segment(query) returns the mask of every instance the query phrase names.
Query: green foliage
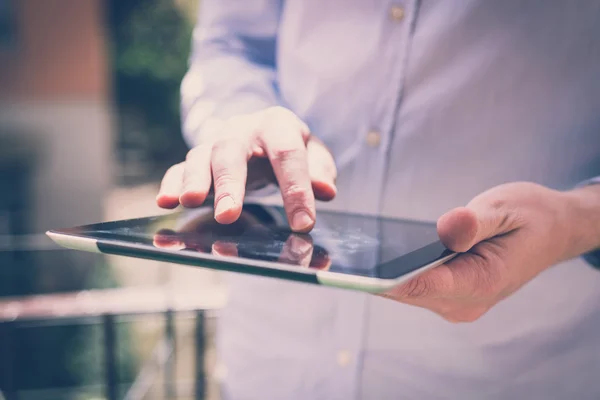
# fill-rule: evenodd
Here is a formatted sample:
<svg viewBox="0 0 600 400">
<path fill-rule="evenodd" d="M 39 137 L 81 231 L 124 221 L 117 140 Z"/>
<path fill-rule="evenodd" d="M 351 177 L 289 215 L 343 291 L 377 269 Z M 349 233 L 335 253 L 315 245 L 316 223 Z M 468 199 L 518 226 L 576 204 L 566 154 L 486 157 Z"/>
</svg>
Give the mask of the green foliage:
<svg viewBox="0 0 600 400">
<path fill-rule="evenodd" d="M 189 28 L 177 10 L 166 2 L 162 1 L 153 4 L 150 2 L 139 8 L 139 12 L 133 13 L 128 25 L 124 26 L 124 40 L 122 52 L 116 54 L 116 71 L 129 76 L 146 76 L 157 81 L 173 82 L 177 84 L 185 72 L 186 61 L 189 45 Z M 150 24 L 158 19 L 158 26 Z"/>
<path fill-rule="evenodd" d="M 109 23 L 111 35 L 115 99 L 119 113 L 120 141 L 122 146 L 135 146 L 142 149 L 158 169 L 162 169 L 168 164 L 182 158 L 185 150 L 185 145 L 181 137 L 179 112 L 180 104 L 180 83 L 187 69 L 193 23 L 186 16 L 173 0 L 158 0 L 132 1 L 112 0 L 110 4 Z"/>
<path fill-rule="evenodd" d="M 181 160 L 186 149 L 180 134 L 179 103 L 179 86 L 186 71 L 192 30 L 192 19 L 187 17 L 173 0 L 107 0 L 109 42 L 114 86 L 113 93 L 119 116 L 119 139 L 121 144 L 138 146 L 154 161 L 156 170 L 160 172 L 169 164 Z M 83 386 L 101 383 L 103 379 L 102 329 L 100 325 L 76 325 L 54 326 L 20 327 L 14 343 L 18 360 L 14 370 L 18 388 L 31 390 L 55 387 Z M 117 287 L 118 283 L 104 259 L 96 259 L 97 265 L 73 266 L 62 262 L 61 252 L 53 250 L 52 255 L 27 252 L 4 253 L 0 254 L 0 296 L 17 296 L 50 291 Z M 139 365 L 134 349 L 134 339 L 127 324 L 120 324 L 118 328 L 119 373 L 121 382 L 131 382 Z M 66 277 L 59 288 L 44 283 L 44 273 L 38 260 L 41 256 L 46 260 L 54 256 L 56 268 L 48 273 Z M 81 270 L 92 271 L 87 275 Z"/>
</svg>

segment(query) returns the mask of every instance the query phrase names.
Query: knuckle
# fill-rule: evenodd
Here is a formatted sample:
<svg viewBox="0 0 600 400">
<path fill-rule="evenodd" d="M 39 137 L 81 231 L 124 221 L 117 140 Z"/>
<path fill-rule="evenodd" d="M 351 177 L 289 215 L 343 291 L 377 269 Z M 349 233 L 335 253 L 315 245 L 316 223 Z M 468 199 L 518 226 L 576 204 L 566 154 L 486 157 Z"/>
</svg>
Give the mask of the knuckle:
<svg viewBox="0 0 600 400">
<path fill-rule="evenodd" d="M 474 275 L 470 279 L 473 283 L 474 295 L 484 297 L 491 297 L 496 295 L 502 288 L 504 284 L 504 280 L 506 265 L 503 259 L 494 248 L 491 242 L 479 244 L 473 259 L 472 267 L 467 270 Z"/>
<path fill-rule="evenodd" d="M 290 213 L 293 214 L 300 210 L 300 209 L 304 209 L 312 204 L 312 200 L 308 190 L 300 186 L 296 185 L 291 185 L 282 189 L 282 196 L 285 202 L 290 208 Z"/>
<path fill-rule="evenodd" d="M 259 120 L 257 115 L 251 114 L 244 114 L 231 117 L 226 121 L 221 132 L 227 138 L 237 142 L 251 136 L 255 133 Z"/>
<path fill-rule="evenodd" d="M 188 151 L 186 155 L 186 162 L 188 162 L 200 156 L 201 156 L 203 155 L 201 154 L 206 152 L 206 145 L 197 145 Z"/>
<path fill-rule="evenodd" d="M 492 198 L 490 202 L 490 207 L 494 210 L 501 210 L 505 208 L 507 203 L 507 200 L 504 198 Z"/>
<path fill-rule="evenodd" d="M 212 150 L 215 152 L 222 152 L 226 153 L 231 144 L 232 141 L 227 139 L 222 139 L 215 141 L 212 146 Z"/>
<path fill-rule="evenodd" d="M 181 172 L 182 172 L 184 167 L 184 163 L 178 163 L 168 168 L 166 172 L 165 173 L 163 180 L 172 179 L 171 177 L 175 176 Z"/>
<path fill-rule="evenodd" d="M 225 163 L 230 163 L 235 162 L 244 157 L 243 142 L 238 140 L 228 139 L 224 139 L 218 141 L 214 143 L 212 148 L 213 152 L 212 155 L 217 161 Z"/>
<path fill-rule="evenodd" d="M 265 110 L 262 116 L 259 130 L 264 133 L 275 129 L 276 128 L 280 129 L 293 130 L 300 132 L 309 129 L 300 119 L 297 115 L 288 109 L 280 106 L 275 106 Z"/>
<path fill-rule="evenodd" d="M 215 191 L 222 192 L 226 192 L 230 191 L 232 187 L 238 184 L 238 182 L 232 174 L 224 172 L 216 176 L 214 181 L 214 185 Z"/>
<path fill-rule="evenodd" d="M 215 177 L 215 188 L 217 188 L 237 182 L 236 181 L 236 179 L 234 175 L 226 171 L 220 171 Z"/>
<path fill-rule="evenodd" d="M 424 277 L 417 276 L 406 283 L 401 289 L 401 297 L 418 298 L 425 297 L 431 293 L 431 286 L 428 280 L 423 278 Z"/>
<path fill-rule="evenodd" d="M 277 148 L 272 151 L 272 155 L 273 159 L 282 163 L 295 162 L 300 162 L 304 159 L 302 150 L 297 148 L 281 147 L 282 148 Z"/>
<path fill-rule="evenodd" d="M 308 189 L 296 184 L 290 184 L 283 188 L 282 191 L 283 196 L 289 201 L 301 203 L 308 199 L 309 195 L 309 191 Z"/>
</svg>

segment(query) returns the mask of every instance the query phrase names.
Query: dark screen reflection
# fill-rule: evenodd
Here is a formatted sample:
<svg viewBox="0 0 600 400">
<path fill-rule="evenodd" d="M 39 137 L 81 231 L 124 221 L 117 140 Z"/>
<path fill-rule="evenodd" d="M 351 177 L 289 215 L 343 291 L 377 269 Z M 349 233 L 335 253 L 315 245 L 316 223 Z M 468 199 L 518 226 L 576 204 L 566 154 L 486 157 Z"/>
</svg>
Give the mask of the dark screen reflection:
<svg viewBox="0 0 600 400">
<path fill-rule="evenodd" d="M 290 231 L 288 227 L 279 225 L 271 214 L 260 206 L 246 206 L 237 222 L 227 225 L 216 223 L 211 212 L 202 213 L 186 223 L 177 231 L 166 229 L 160 229 L 154 236 L 153 242 L 156 247 L 183 250 L 190 250 L 220 256 L 237 257 L 282 263 L 317 269 L 328 269 L 331 265 L 331 260 L 326 249 L 314 243 L 311 234 L 297 234 Z"/>
<path fill-rule="evenodd" d="M 317 211 L 317 223 L 310 234 L 297 234 L 290 231 L 285 212 L 282 207 L 245 204 L 241 216 L 234 224 L 222 225 L 215 221 L 212 206 L 154 217 L 104 223 L 69 229 L 68 233 L 101 240 L 100 246 L 111 246 L 112 251 L 146 246 L 183 252 L 189 255 L 200 253 L 217 258 L 223 256 L 251 260 L 273 262 L 306 268 L 326 270 L 336 273 L 394 279 L 448 255 L 448 251 L 439 241 L 435 224 L 334 212 Z M 104 240 L 113 244 L 102 244 Z M 129 249 L 131 254 L 138 250 Z"/>
</svg>

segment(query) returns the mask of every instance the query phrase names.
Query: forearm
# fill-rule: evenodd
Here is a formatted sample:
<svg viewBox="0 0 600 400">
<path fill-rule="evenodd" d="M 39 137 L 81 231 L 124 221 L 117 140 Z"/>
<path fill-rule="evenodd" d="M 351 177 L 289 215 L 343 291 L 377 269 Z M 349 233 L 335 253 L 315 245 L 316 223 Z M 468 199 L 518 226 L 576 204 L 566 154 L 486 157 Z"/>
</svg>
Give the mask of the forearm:
<svg viewBox="0 0 600 400">
<path fill-rule="evenodd" d="M 182 84 L 182 102 L 181 106 L 182 130 L 188 145 L 193 146 L 197 144 L 199 135 L 205 131 L 218 126 L 226 120 L 234 116 L 255 112 L 277 104 L 271 78 L 271 72 L 264 67 L 252 64 L 236 55 L 223 54 L 205 61 L 196 61 L 197 65 L 191 67 Z"/>
<path fill-rule="evenodd" d="M 275 86 L 275 40 L 280 10 L 280 0 L 247 0 L 240 2 L 233 0 L 203 0 L 199 13 L 199 21 L 194 31 L 189 69 L 181 84 L 181 107 L 183 132 L 186 140 L 191 147 L 197 144 L 199 136 L 212 127 L 218 127 L 221 122 L 233 116 L 254 112 L 278 104 Z"/>
<path fill-rule="evenodd" d="M 569 222 L 569 252 L 568 257 L 576 257 L 593 251 L 600 248 L 600 182 L 597 184 L 590 184 L 573 190 L 566 193 L 567 198 Z"/>
</svg>

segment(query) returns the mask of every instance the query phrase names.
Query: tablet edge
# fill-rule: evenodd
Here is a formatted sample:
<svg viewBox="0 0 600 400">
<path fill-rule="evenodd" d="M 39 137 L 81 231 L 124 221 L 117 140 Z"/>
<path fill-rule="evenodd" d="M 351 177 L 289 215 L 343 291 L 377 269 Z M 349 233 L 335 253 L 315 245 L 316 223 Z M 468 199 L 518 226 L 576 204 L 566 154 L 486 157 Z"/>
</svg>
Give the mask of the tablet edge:
<svg viewBox="0 0 600 400">
<path fill-rule="evenodd" d="M 97 239 L 75 236 L 67 235 L 56 232 L 51 231 L 47 231 L 45 234 L 57 244 L 61 246 L 70 249 L 98 253 L 102 253 L 99 248 Z"/>
</svg>

